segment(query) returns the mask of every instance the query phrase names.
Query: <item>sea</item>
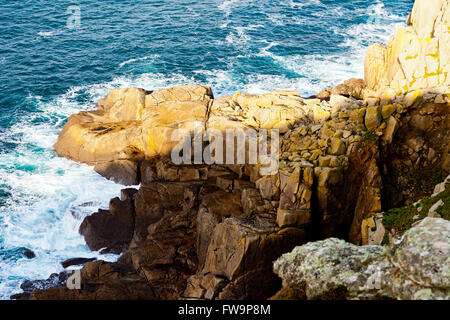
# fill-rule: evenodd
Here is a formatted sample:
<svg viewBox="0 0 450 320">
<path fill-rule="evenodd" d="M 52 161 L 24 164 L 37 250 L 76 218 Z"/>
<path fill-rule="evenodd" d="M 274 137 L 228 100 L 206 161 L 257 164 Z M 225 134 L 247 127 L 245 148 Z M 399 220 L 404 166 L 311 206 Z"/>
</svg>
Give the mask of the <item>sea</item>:
<svg viewBox="0 0 450 320">
<path fill-rule="evenodd" d="M 79 164 L 57 156 L 52 148 L 63 125 L 71 114 L 96 108 L 96 103 L 112 89 L 119 87 L 139 87 L 151 90 L 177 85 L 197 83 L 211 86 L 216 97 L 237 92 L 257 94 L 274 89 L 296 90 L 305 98 L 352 77 L 364 78 L 363 62 L 367 46 L 376 42 L 386 44 L 398 26 L 404 26 L 414 0 L 179 0 L 166 1 L 146 0 L 60 1 L 37 0 L 0 0 L 0 299 L 9 299 L 10 295 L 20 292 L 20 283 L 30 279 L 46 279 L 50 274 L 63 271 L 60 261 L 74 257 L 95 257 L 112 262 L 119 257 L 91 252 L 77 230 L 84 217 L 108 205 L 109 199 L 119 195 L 122 187 L 99 176 L 87 165 Z M 36 257 L 30 259 L 24 254 L 30 249 Z"/>
</svg>

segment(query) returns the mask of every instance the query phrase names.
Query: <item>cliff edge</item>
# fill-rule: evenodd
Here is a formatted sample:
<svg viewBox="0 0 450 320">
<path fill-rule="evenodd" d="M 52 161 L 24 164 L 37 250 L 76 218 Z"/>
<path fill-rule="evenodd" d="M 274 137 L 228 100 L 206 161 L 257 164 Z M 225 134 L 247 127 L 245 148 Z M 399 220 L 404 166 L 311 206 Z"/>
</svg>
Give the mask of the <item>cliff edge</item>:
<svg viewBox="0 0 450 320">
<path fill-rule="evenodd" d="M 435 185 L 450 174 L 450 94 L 448 74 L 449 66 L 449 0 L 417 0 L 406 27 L 400 29 L 386 47 L 375 45 L 368 49 L 365 65 L 365 79 L 350 79 L 311 98 L 302 98 L 298 92 L 281 90 L 255 95 L 241 93 L 215 98 L 211 88 L 198 85 L 179 86 L 151 91 L 139 88 L 115 89 L 99 102 L 97 110 L 77 113 L 68 119 L 54 147 L 58 155 L 93 165 L 96 171 L 107 178 L 126 185 L 140 185 L 139 189 L 123 189 L 121 198 L 112 199 L 109 210 L 100 210 L 84 220 L 79 230 L 91 249 L 123 254 L 117 263 L 90 262 L 81 270 L 82 290 L 72 290 L 62 287 L 33 291 L 32 299 L 267 299 L 281 288 L 281 281 L 273 272 L 272 263 L 283 254 L 310 241 L 333 237 L 348 240 L 355 245 L 368 244 L 373 236 L 367 231 L 369 220 L 387 210 L 411 204 L 431 194 Z M 321 249 L 331 245 L 345 251 L 366 252 L 389 269 L 383 249 L 364 249 L 335 240 L 328 240 L 305 247 L 320 259 Z M 415 292 L 424 288 L 411 286 L 410 295 L 380 295 L 384 297 L 425 297 Z M 448 299 L 447 288 L 439 288 L 438 296 Z M 441 232 L 442 240 L 448 247 L 448 238 Z M 282 276 L 281 261 L 276 271 Z M 440 221 L 423 224 L 434 226 Z"/>
</svg>

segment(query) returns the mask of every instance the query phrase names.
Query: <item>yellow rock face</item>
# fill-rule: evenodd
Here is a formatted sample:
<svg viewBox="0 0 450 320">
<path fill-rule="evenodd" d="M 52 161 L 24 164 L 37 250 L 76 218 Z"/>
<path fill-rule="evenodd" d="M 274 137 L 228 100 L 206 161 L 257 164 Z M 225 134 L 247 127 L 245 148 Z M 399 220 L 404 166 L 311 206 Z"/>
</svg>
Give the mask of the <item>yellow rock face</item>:
<svg viewBox="0 0 450 320">
<path fill-rule="evenodd" d="M 179 130 L 181 135 L 184 132 L 192 134 L 198 125 L 199 132 L 203 132 L 203 127 L 206 120 L 208 101 L 167 101 L 161 103 L 156 107 L 145 108 L 143 115 L 142 131 L 143 147 L 144 154 L 148 157 L 153 157 L 159 155 L 168 155 L 181 139 L 176 138 L 176 130 Z"/>
<path fill-rule="evenodd" d="M 373 130 L 377 128 L 381 123 L 381 117 L 380 108 L 375 106 L 376 107 L 371 107 L 367 109 L 365 117 L 365 124 L 367 129 L 369 130 Z"/>
<path fill-rule="evenodd" d="M 450 6 L 448 0 L 416 0 L 407 27 L 399 28 L 386 47 L 376 44 L 368 47 L 365 63 L 365 79 L 368 89 L 376 91 L 388 88 L 394 89 L 398 93 L 431 87 L 450 86 L 450 80 L 448 76 L 450 59 Z"/>
<path fill-rule="evenodd" d="M 208 106 L 212 97 L 211 88 L 194 85 L 188 85 L 159 90 L 149 94 L 144 89 L 133 88 L 112 90 L 105 99 L 100 100 L 98 110 L 86 112 L 71 116 L 62 131 L 54 147 L 58 155 L 77 161 L 91 164 L 99 162 L 121 159 L 132 159 L 138 157 L 150 157 L 169 154 L 179 141 L 173 138 L 174 131 L 178 129 L 192 133 L 197 122 L 202 127 L 206 121 Z"/>
<path fill-rule="evenodd" d="M 280 133 L 287 133 L 296 122 L 306 117 L 307 111 L 317 106 L 308 106 L 296 91 L 275 91 L 258 96 L 239 94 L 213 99 L 211 88 L 195 85 L 188 85 L 148 92 L 140 88 L 115 89 L 110 92 L 107 97 L 101 100 L 97 110 L 84 112 L 71 116 L 62 131 L 54 148 L 59 155 L 78 161 L 93 164 L 98 162 L 122 159 L 151 158 L 158 156 L 169 156 L 176 146 L 188 135 L 190 140 L 196 134 L 203 135 L 206 129 L 219 131 L 224 136 L 223 141 L 226 147 L 226 133 L 227 129 L 238 130 L 245 134 L 246 130 L 278 129 Z M 317 150 L 308 156 L 315 160 L 321 155 L 321 151 Z"/>
<path fill-rule="evenodd" d="M 107 111 L 112 122 L 113 121 L 118 121 L 141 120 L 142 113 L 145 103 L 145 90 L 138 88 L 120 88 L 111 90 L 107 97 L 100 102 L 105 111 Z"/>
<path fill-rule="evenodd" d="M 386 119 L 390 117 L 396 110 L 396 106 L 392 104 L 390 104 L 382 107 L 382 115 L 383 119 Z"/>
</svg>

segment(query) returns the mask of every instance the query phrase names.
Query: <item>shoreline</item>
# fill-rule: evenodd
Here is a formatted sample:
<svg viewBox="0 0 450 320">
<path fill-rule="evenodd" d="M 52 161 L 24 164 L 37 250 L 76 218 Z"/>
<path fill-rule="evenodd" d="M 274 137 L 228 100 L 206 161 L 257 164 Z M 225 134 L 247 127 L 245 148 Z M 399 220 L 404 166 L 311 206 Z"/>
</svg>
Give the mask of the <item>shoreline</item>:
<svg viewBox="0 0 450 320">
<path fill-rule="evenodd" d="M 58 154 L 74 160 L 96 165 L 94 170 L 106 177 L 127 185 L 141 184 L 139 190 L 124 189 L 120 198 L 112 199 L 109 210 L 101 210 L 85 219 L 80 229 L 91 249 L 97 250 L 106 246 L 111 252 L 125 252 L 116 263 L 90 262 L 82 270 L 84 290 L 103 272 L 111 272 L 115 279 L 103 278 L 103 284 L 93 296 L 87 291 L 71 292 L 62 287 L 31 293 L 31 298 L 44 299 L 59 297 L 73 299 L 131 298 L 160 299 L 185 298 L 228 299 L 269 298 L 280 285 L 271 268 L 261 267 L 261 260 L 270 264 L 279 256 L 312 239 L 325 239 L 335 235 L 357 244 L 367 244 L 371 237 L 364 224 L 383 211 L 430 194 L 434 186 L 428 180 L 425 193 L 410 188 L 402 200 L 395 199 L 396 186 L 384 171 L 395 167 L 391 159 L 401 158 L 401 167 L 414 167 L 411 157 L 435 171 L 448 172 L 449 161 L 441 144 L 446 137 L 449 97 L 448 86 L 426 89 L 419 86 L 429 83 L 414 80 L 405 91 L 398 76 L 389 70 L 384 74 L 370 72 L 387 63 L 376 60 L 383 48 L 372 46 L 366 59 L 366 82 L 354 78 L 306 100 L 293 91 L 275 91 L 260 95 L 239 94 L 214 98 L 210 88 L 201 86 L 181 86 L 149 92 L 135 88 L 114 90 L 99 102 L 98 110 L 72 116 L 65 126 L 55 147 Z M 175 166 L 165 159 L 173 145 L 168 139 L 174 119 L 189 129 L 192 122 L 201 121 L 205 126 L 221 130 L 230 127 L 280 130 L 284 140 L 281 149 L 280 172 L 274 177 L 261 175 L 251 166 Z M 129 281 L 136 291 L 127 297 L 120 287 L 110 287 L 114 282 Z M 243 250 L 227 246 L 238 238 L 245 238 Z M 378 87 L 388 78 L 397 88 Z M 404 145 L 414 152 L 406 156 L 399 147 Z M 440 134 L 439 140 L 423 134 L 428 131 Z M 241 254 L 241 259 L 230 264 L 227 259 Z M 258 288 L 262 276 L 268 282 Z M 433 77 L 440 77 L 439 69 Z M 394 57 L 400 52 L 389 52 Z M 432 115 L 430 122 L 425 114 Z M 342 198 L 348 203 L 341 205 Z"/>
</svg>

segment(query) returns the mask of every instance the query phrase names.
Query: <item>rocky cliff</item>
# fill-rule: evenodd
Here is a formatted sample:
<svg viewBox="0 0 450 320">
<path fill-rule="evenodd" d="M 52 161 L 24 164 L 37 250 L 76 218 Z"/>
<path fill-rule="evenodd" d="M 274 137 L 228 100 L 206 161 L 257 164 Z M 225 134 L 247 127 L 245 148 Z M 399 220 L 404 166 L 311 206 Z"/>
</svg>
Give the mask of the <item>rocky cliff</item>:
<svg viewBox="0 0 450 320">
<path fill-rule="evenodd" d="M 365 64 L 365 78 L 368 89 L 382 91 L 391 94 L 405 93 L 412 90 L 439 86 L 448 87 L 450 83 L 449 75 L 450 67 L 450 29 L 449 22 L 450 16 L 448 0 L 422 0 L 416 1 L 407 22 L 408 26 L 399 28 L 386 47 L 379 44 L 374 44 L 368 48 Z"/>
<path fill-rule="evenodd" d="M 365 80 L 352 79 L 307 99 L 292 91 L 273 91 L 258 96 L 241 93 L 215 98 L 210 88 L 198 85 L 180 86 L 152 91 L 137 88 L 115 89 L 99 102 L 97 110 L 71 115 L 54 146 L 57 153 L 72 160 L 91 164 L 100 175 L 126 185 L 140 185 L 139 189 L 124 189 L 121 198 L 111 199 L 110 210 L 101 210 L 84 220 L 80 229 L 91 249 L 123 254 L 117 263 L 90 262 L 82 270 L 82 290 L 72 290 L 62 287 L 34 291 L 30 296 L 35 299 L 265 299 L 274 295 L 281 287 L 281 281 L 273 272 L 272 263 L 283 254 L 309 241 L 333 237 L 347 240 L 356 245 L 368 244 L 367 220 L 386 210 L 412 203 L 431 193 L 434 185 L 450 173 L 449 124 L 450 91 L 448 80 L 449 2 L 445 0 L 417 0 L 407 26 L 398 31 L 386 48 L 376 45 L 369 48 L 366 60 Z M 261 134 L 274 129 L 279 135 L 279 158 L 273 171 L 268 174 L 266 157 L 225 164 L 201 161 L 195 164 L 175 164 L 170 156 L 182 139 L 173 135 L 180 130 L 189 133 L 188 150 L 194 149 L 197 143 L 206 148 L 213 141 L 195 139 L 209 132 L 224 133 L 228 130 Z M 309 245 L 307 256 L 334 247 L 360 255 L 368 255 L 396 274 L 386 259 L 390 257 L 382 247 L 367 249 L 349 245 L 337 240 L 328 240 Z M 284 284 L 293 282 L 284 276 L 282 262 L 278 262 L 276 269 Z M 271 150 L 276 137 L 269 132 L 266 143 Z M 224 136 L 223 144 L 227 145 L 236 138 Z M 321 293 L 302 295 L 307 298 L 325 296 Z M 232 159 L 240 158 L 233 144 Z M 303 259 L 293 272 L 302 271 Z M 396 293 L 384 297 L 404 297 Z M 250 143 L 245 143 L 245 151 L 249 151 Z M 351 292 L 342 278 L 346 292 Z M 195 160 L 193 154 L 184 159 Z"/>
</svg>

